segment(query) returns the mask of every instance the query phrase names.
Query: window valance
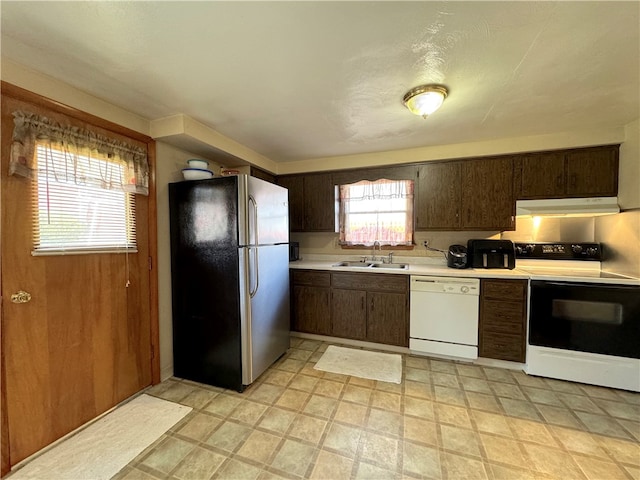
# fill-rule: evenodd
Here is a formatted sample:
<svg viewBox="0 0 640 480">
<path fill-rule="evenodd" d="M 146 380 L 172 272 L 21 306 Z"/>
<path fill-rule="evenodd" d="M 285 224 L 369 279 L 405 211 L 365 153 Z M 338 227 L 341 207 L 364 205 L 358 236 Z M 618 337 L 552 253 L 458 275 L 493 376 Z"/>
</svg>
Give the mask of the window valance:
<svg viewBox="0 0 640 480">
<path fill-rule="evenodd" d="M 148 196 L 149 169 L 146 149 L 82 128 L 61 124 L 51 119 L 27 112 L 17 111 L 13 112 L 14 122 L 9 173 L 33 179 L 38 178 L 38 171 L 47 170 L 47 174 L 80 184 L 98 186 L 103 189 L 124 191 Z M 38 146 L 64 152 L 65 162 L 50 162 L 38 163 L 36 154 Z M 94 167 L 89 160 L 90 172 L 86 170 L 87 162 L 78 161 L 79 156 L 102 159 L 99 168 Z"/>
</svg>

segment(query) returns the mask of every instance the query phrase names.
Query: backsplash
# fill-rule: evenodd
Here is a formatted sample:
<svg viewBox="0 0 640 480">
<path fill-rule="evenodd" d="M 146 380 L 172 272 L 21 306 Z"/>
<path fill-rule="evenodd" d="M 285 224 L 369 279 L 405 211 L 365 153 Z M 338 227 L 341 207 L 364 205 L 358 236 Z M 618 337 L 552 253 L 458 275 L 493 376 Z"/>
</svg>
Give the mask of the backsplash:
<svg viewBox="0 0 640 480">
<path fill-rule="evenodd" d="M 603 243 L 605 259 L 602 265 L 603 270 L 629 275 L 635 277 L 640 277 L 640 210 L 636 209 L 615 215 L 604 216 L 595 218 L 595 241 Z"/>
<path fill-rule="evenodd" d="M 394 250 L 394 256 L 399 257 L 442 257 L 442 253 L 427 250 L 422 246 L 425 240 L 429 240 L 429 246 L 446 251 L 450 245 L 455 244 L 466 245 L 467 240 L 473 238 L 483 238 L 500 239 L 500 232 L 494 232 L 444 231 L 446 232 L 432 231 L 428 232 L 415 232 L 415 239 L 416 247 L 412 250 Z M 371 255 L 371 248 L 357 249 L 344 249 L 339 246 L 337 233 L 295 233 L 291 234 L 291 240 L 300 242 L 300 256 L 304 258 L 305 254 L 352 255 Z M 386 252 L 383 246 L 382 252 Z"/>
<path fill-rule="evenodd" d="M 515 242 L 600 242 L 604 244 L 605 260 L 602 265 L 603 270 L 612 271 L 640 278 L 640 209 L 613 215 L 594 217 L 563 218 L 559 217 L 536 218 L 522 217 L 517 219 L 515 231 L 503 232 L 436 231 L 416 232 L 415 237 L 416 247 L 412 250 L 394 250 L 395 257 L 442 257 L 440 253 L 426 250 L 423 246 L 423 241 L 428 240 L 431 247 L 446 250 L 453 244 L 466 245 L 468 239 L 479 238 L 511 240 Z M 291 240 L 300 242 L 300 255 L 303 259 L 305 254 L 346 255 L 355 256 L 371 254 L 371 248 L 359 249 L 343 249 L 338 246 L 338 233 L 291 233 Z"/>
<path fill-rule="evenodd" d="M 516 220 L 516 231 L 502 232 L 501 239 L 510 240 L 514 242 L 592 242 L 596 241 L 594 235 L 594 222 L 596 217 L 537 217 L 533 218 L 529 217 L 518 217 Z"/>
</svg>

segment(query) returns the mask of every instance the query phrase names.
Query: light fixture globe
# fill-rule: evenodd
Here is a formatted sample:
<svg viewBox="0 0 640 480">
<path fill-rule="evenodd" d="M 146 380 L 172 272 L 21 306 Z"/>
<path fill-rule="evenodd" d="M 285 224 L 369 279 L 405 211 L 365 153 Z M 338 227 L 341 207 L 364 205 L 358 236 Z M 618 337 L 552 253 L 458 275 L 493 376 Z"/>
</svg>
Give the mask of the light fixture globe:
<svg viewBox="0 0 640 480">
<path fill-rule="evenodd" d="M 407 92 L 403 99 L 403 103 L 411 112 L 424 118 L 436 111 L 442 104 L 448 93 L 447 88 L 441 85 L 430 84 L 416 87 Z"/>
</svg>

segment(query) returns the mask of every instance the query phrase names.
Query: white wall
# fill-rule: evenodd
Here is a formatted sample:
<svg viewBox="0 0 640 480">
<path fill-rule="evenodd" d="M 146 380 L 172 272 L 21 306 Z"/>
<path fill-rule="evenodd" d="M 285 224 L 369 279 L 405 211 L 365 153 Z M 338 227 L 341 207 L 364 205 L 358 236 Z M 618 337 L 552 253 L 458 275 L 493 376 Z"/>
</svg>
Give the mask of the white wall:
<svg viewBox="0 0 640 480">
<path fill-rule="evenodd" d="M 640 118 L 625 126 L 625 140 L 620 149 L 619 184 L 619 200 L 621 208 L 625 210 L 640 208 Z"/>
</svg>

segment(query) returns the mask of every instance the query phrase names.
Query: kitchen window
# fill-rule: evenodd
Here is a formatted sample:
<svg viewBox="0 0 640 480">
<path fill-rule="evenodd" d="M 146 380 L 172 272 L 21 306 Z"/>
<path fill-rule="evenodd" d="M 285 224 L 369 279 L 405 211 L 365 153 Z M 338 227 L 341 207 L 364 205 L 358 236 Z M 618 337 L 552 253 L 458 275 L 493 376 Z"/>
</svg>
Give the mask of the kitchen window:
<svg viewBox="0 0 640 480">
<path fill-rule="evenodd" d="M 376 181 L 361 181 L 353 184 L 339 185 L 339 206 L 340 244 L 344 246 L 370 246 L 377 242 L 386 246 L 413 246 L 413 216 L 414 182 L 410 180 L 393 180 L 381 179 Z"/>
<path fill-rule="evenodd" d="M 146 148 L 119 137 L 105 136 L 101 132 L 75 125 L 61 124 L 55 119 L 24 111 L 13 111 L 14 127 L 12 137 L 9 173 L 31 179 L 33 183 L 32 208 L 33 255 L 136 251 L 135 194 L 148 195 L 149 167 Z"/>
<path fill-rule="evenodd" d="M 100 183 L 106 174 L 120 176 L 124 175 L 125 164 L 118 162 L 112 162 L 107 157 L 74 155 L 73 162 L 68 162 L 64 151 L 53 149 L 44 145 L 37 145 L 36 155 L 39 166 L 34 184 L 33 209 L 34 220 L 33 227 L 34 255 L 62 253 L 80 253 L 126 251 L 136 251 L 135 204 L 135 195 L 121 190 L 102 188 Z M 72 164 L 76 175 L 65 175 Z"/>
</svg>

